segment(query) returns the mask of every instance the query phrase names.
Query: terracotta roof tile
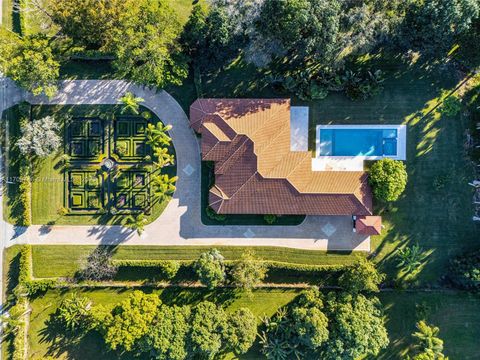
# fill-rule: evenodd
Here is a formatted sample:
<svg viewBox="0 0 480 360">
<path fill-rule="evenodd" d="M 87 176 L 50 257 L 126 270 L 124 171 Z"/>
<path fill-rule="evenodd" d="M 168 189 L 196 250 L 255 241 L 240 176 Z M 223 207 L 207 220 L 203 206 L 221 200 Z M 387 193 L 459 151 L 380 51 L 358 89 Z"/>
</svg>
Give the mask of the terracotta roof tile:
<svg viewBox="0 0 480 360">
<path fill-rule="evenodd" d="M 290 101 L 286 99 L 198 99 L 190 106 L 190 125 L 202 135 L 202 160 L 215 161 L 215 187 L 211 189 L 209 203 L 218 213 L 233 214 L 295 214 L 318 215 L 372 215 L 372 197 L 365 172 L 334 172 L 330 171 L 314 172 L 311 168 L 311 154 L 307 152 L 290 152 Z"/>
</svg>

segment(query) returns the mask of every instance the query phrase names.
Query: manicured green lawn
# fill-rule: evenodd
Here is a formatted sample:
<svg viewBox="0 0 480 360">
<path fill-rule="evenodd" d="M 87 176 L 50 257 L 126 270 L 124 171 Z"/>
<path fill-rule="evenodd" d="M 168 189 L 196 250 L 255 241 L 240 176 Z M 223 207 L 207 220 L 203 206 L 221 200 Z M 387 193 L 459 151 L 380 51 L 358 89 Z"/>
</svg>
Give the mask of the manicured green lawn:
<svg viewBox="0 0 480 360">
<path fill-rule="evenodd" d="M 88 255 L 94 250 L 95 246 L 44 245 L 43 245 L 32 246 L 33 262 L 33 275 L 38 278 L 51 277 L 70 277 L 74 275 Z M 334 265 L 349 264 L 355 261 L 358 255 L 320 251 L 314 251 L 275 247 L 252 247 L 257 257 L 266 260 L 285 262 L 299 264 L 322 265 Z M 138 260 L 196 260 L 200 254 L 212 247 L 198 246 L 119 246 L 113 249 L 113 259 Z M 241 247 L 218 246 L 217 249 L 229 260 L 238 259 L 247 248 Z"/>
<path fill-rule="evenodd" d="M 100 336 L 93 332 L 78 341 L 70 341 L 62 336 L 62 331 L 52 322 L 52 315 L 67 293 L 60 290 L 53 290 L 31 302 L 32 313 L 30 319 L 30 325 L 28 337 L 29 353 L 32 359 L 42 359 L 49 355 L 57 359 L 118 359 L 115 353 L 106 352 Z M 194 304 L 204 300 L 209 300 L 225 307 L 227 311 L 233 311 L 241 307 L 248 307 L 259 318 L 264 315 L 271 316 L 278 308 L 287 304 L 299 293 L 294 290 L 262 290 L 254 291 L 252 296 L 242 293 L 233 293 L 227 290 L 214 292 L 192 289 L 188 290 L 174 289 L 161 290 L 143 289 L 148 292 L 155 292 L 159 294 L 163 302 L 173 305 Z M 89 297 L 96 305 L 112 306 L 129 296 L 133 290 L 121 289 L 80 290 L 76 293 Z M 250 359 L 259 358 L 258 347 L 252 349 L 248 355 L 241 358 Z M 128 357 L 119 357 L 126 360 Z"/>
<path fill-rule="evenodd" d="M 411 333 L 415 332 L 415 323 L 425 317 L 428 323 L 434 324 L 440 328 L 440 338 L 444 340 L 444 353 L 451 359 L 463 359 L 468 360 L 478 359 L 479 350 L 478 337 L 480 330 L 480 296 L 462 292 L 397 292 L 383 292 L 378 296 L 386 309 L 387 321 L 387 328 L 390 339 L 390 345 L 381 355 L 378 359 L 398 359 L 406 352 L 412 341 Z"/>
</svg>

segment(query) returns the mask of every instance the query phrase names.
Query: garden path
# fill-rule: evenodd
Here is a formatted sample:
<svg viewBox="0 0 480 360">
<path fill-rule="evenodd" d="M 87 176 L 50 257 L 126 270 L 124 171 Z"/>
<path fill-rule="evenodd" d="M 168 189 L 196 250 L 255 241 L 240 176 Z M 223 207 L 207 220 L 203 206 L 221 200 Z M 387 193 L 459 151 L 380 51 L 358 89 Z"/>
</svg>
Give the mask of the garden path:
<svg viewBox="0 0 480 360">
<path fill-rule="evenodd" d="M 50 99 L 43 96 L 35 96 L 25 94 L 10 86 L 6 91 L 5 95 L 9 102 L 3 108 L 10 106 L 22 98 L 34 104 L 115 104 L 128 90 L 146 101 L 142 103 L 166 123 L 174 126 L 170 132 L 176 150 L 178 175 L 177 189 L 172 199 L 160 217 L 146 227 L 141 237 L 129 229 L 119 226 L 71 226 L 63 225 L 45 226 L 35 225 L 27 228 L 17 227 L 4 223 L 6 247 L 15 244 L 115 244 L 138 245 L 196 245 L 277 246 L 321 250 L 370 250 L 370 238 L 352 233 L 351 217 L 327 216 L 328 217 L 308 216 L 302 224 L 294 226 L 204 226 L 201 221 L 201 189 L 200 152 L 198 140 L 189 124 L 187 116 L 175 99 L 166 92 L 142 87 L 122 80 L 70 80 L 60 82 L 58 95 Z"/>
</svg>

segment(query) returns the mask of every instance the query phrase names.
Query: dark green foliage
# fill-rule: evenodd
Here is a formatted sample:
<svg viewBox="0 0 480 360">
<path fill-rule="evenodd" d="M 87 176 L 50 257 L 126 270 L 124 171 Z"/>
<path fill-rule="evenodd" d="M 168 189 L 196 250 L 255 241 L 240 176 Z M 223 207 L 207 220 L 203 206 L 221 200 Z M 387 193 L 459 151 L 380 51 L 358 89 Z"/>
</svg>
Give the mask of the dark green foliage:
<svg viewBox="0 0 480 360">
<path fill-rule="evenodd" d="M 407 174 L 405 164 L 401 161 L 393 160 L 389 158 L 385 158 L 374 163 L 370 169 L 369 174 L 369 182 L 373 189 L 373 192 L 376 198 L 382 201 L 396 201 L 405 189 L 407 181 Z"/>
<path fill-rule="evenodd" d="M 300 295 L 296 303 L 289 307 L 280 309 L 271 319 L 264 319 L 264 330 L 261 335 L 262 351 L 268 359 L 287 359 L 287 354 L 292 354 L 298 358 L 303 358 L 310 354 L 316 353 L 320 348 L 329 338 L 328 319 L 323 312 L 323 304 L 320 293 L 317 288 L 306 291 Z"/>
<path fill-rule="evenodd" d="M 360 258 L 357 262 L 345 268 L 345 272 L 339 277 L 339 284 L 347 291 L 351 293 L 368 292 L 378 292 L 379 290 L 378 286 L 385 280 L 385 275 L 379 272 L 375 267 L 374 263 L 364 258 Z"/>
<path fill-rule="evenodd" d="M 382 88 L 383 76 L 382 72 L 378 70 L 374 72 L 368 71 L 364 73 L 356 73 L 352 71 L 347 70 L 342 78 L 344 85 L 346 95 L 353 100 L 360 99 L 365 100 L 379 93 Z"/>
<path fill-rule="evenodd" d="M 222 348 L 222 340 L 223 332 L 226 327 L 226 315 L 223 309 L 219 308 L 213 303 L 206 301 L 196 305 L 193 311 L 191 327 L 191 339 L 194 352 L 201 358 L 213 358 Z"/>
<path fill-rule="evenodd" d="M 225 341 L 226 347 L 236 354 L 244 354 L 250 349 L 254 342 L 257 334 L 257 319 L 248 308 L 241 308 L 236 311 L 227 315 L 227 325 L 223 335 Z"/>
<path fill-rule="evenodd" d="M 201 254 L 200 258 L 194 263 L 194 268 L 198 276 L 201 283 L 205 285 L 210 289 L 212 289 L 220 285 L 224 282 L 226 276 L 225 271 L 224 258 L 219 251 L 215 249 L 212 249 L 202 254 Z"/>
<path fill-rule="evenodd" d="M 209 206 L 206 209 L 206 213 L 208 217 L 214 220 L 219 221 L 225 221 L 226 217 L 227 216 L 223 214 L 219 214 Z"/>
<path fill-rule="evenodd" d="M 463 289 L 476 290 L 480 290 L 480 250 L 469 252 L 457 257 L 451 261 L 447 277 L 455 287 Z"/>
<path fill-rule="evenodd" d="M 158 310 L 154 318 L 150 329 L 143 339 L 139 341 L 140 352 L 150 355 L 159 360 L 181 360 L 186 358 L 191 351 L 189 338 L 191 310 L 188 306 L 177 307 L 177 306 L 170 307 L 165 305 L 161 305 Z"/>
<path fill-rule="evenodd" d="M 288 1 L 266 0 L 262 8 L 256 28 L 270 41 L 279 44 L 278 54 L 288 54 L 290 64 L 304 64 L 305 60 L 313 60 L 322 62 L 330 60 L 334 54 L 340 25 L 339 19 L 340 5 L 339 1 L 313 0 L 292 0 Z"/>
<path fill-rule="evenodd" d="M 377 298 L 368 298 L 362 295 L 350 295 L 346 293 L 329 293 L 324 307 L 321 295 L 317 288 L 313 288 L 302 293 L 297 300 L 286 308 L 282 308 L 270 319 L 264 319 L 264 330 L 261 335 L 262 350 L 268 359 L 312 358 L 331 359 L 352 359 L 363 358 L 368 355 L 375 356 L 389 344 L 383 318 L 383 311 L 380 303 Z"/>
<path fill-rule="evenodd" d="M 430 55 L 441 55 L 445 56 L 460 34 L 469 32 L 471 28 L 473 20 L 478 16 L 480 9 L 480 3 L 476 0 L 431 0 L 427 1 L 409 1 L 406 10 L 405 19 L 402 25 L 401 41 L 407 46 L 414 49 L 422 51 Z"/>
<path fill-rule="evenodd" d="M 243 39 L 234 32 L 234 19 L 228 15 L 225 8 L 219 5 L 213 6 L 209 12 L 201 5 L 195 5 L 181 36 L 181 41 L 189 56 L 194 66 L 198 68 L 201 72 L 208 71 L 217 70 L 221 68 L 238 55 Z"/>
<path fill-rule="evenodd" d="M 330 321 L 329 332 L 330 330 L 330 339 L 326 344 L 322 359 L 353 359 L 362 358 L 369 355 L 375 357 L 383 349 L 388 345 L 389 341 L 383 318 L 383 310 L 380 302 L 376 297 L 368 298 L 360 294 L 356 295 L 330 293 L 327 298 L 326 303 L 326 313 Z"/>
</svg>

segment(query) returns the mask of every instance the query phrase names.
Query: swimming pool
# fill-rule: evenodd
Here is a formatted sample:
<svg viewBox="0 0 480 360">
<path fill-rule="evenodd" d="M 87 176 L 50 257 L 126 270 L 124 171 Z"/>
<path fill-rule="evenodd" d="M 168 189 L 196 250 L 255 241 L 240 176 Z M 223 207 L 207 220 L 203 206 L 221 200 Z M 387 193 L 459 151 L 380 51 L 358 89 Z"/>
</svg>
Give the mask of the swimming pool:
<svg viewBox="0 0 480 360">
<path fill-rule="evenodd" d="M 373 156 L 397 156 L 397 129 L 358 129 L 322 129 L 320 132 L 320 156 L 364 156 L 368 157 Z"/>
<path fill-rule="evenodd" d="M 387 157 L 398 160 L 406 160 L 406 149 L 407 125 L 392 125 L 388 124 L 378 125 L 373 124 L 371 125 L 316 125 L 316 159 L 351 159 L 378 160 Z"/>
</svg>

